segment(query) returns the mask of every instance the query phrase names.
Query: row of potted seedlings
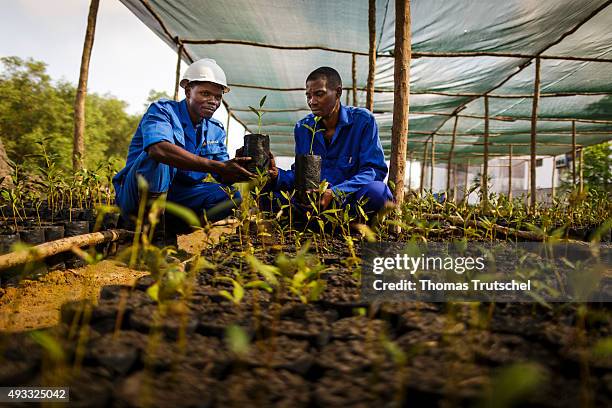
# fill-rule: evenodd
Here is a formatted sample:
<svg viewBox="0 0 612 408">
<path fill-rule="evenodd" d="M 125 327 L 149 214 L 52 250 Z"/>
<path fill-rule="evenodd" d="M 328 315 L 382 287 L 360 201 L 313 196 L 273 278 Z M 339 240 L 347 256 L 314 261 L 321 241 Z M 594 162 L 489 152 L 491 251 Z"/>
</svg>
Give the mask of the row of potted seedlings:
<svg viewBox="0 0 612 408">
<path fill-rule="evenodd" d="M 115 213 L 105 213 L 97 225 L 97 213 L 95 209 L 87 208 L 85 209 L 65 209 L 52 213 L 48 211 L 40 211 L 34 216 L 28 211 L 25 217 L 10 218 L 0 221 L 0 254 L 10 253 L 18 242 L 34 246 L 68 237 L 81 235 L 96 231 L 101 231 L 116 228 L 119 214 Z M 51 257 L 45 261 L 47 266 L 52 269 L 62 268 L 66 266 L 77 266 L 79 262 L 74 256 L 65 254 Z"/>
</svg>

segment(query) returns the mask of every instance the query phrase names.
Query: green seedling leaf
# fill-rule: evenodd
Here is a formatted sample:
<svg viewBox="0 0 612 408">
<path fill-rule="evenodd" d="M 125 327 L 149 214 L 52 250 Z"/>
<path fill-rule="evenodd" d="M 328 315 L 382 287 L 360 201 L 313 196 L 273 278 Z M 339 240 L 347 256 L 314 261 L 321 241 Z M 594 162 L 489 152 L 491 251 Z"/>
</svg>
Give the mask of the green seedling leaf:
<svg viewBox="0 0 612 408">
<path fill-rule="evenodd" d="M 376 234 L 370 229 L 370 227 L 364 224 L 356 224 L 355 227 L 364 237 L 368 242 L 376 242 L 376 238 L 377 238 Z"/>
<path fill-rule="evenodd" d="M 234 303 L 236 304 L 240 304 L 244 296 L 244 289 L 238 282 L 234 281 L 234 286 L 233 293 Z"/>
<path fill-rule="evenodd" d="M 29 333 L 29 336 L 46 351 L 51 358 L 56 361 L 60 361 L 65 359 L 65 354 L 63 349 L 60 343 L 53 337 L 49 333 L 42 331 L 34 331 Z"/>
<path fill-rule="evenodd" d="M 273 289 L 267 282 L 259 280 L 255 280 L 257 281 L 252 281 L 247 283 L 247 284 L 243 287 L 251 289 L 249 288 L 264 290 L 268 292 L 268 293 L 272 293 Z"/>
<path fill-rule="evenodd" d="M 308 299 L 310 301 L 317 301 L 324 290 L 325 290 L 326 286 L 324 282 L 318 280 L 316 281 L 311 282 L 307 285 L 309 290 Z"/>
<path fill-rule="evenodd" d="M 396 366 L 404 366 L 407 362 L 407 356 L 405 352 L 394 342 L 385 338 L 382 343 L 385 350 L 389 355 Z"/>
<path fill-rule="evenodd" d="M 260 110 L 262 108 L 266 100 L 267 96 L 268 95 L 264 95 L 261 99 L 259 103 Z"/>
<path fill-rule="evenodd" d="M 274 287 L 277 287 L 279 283 L 277 277 L 281 275 L 280 269 L 275 266 L 271 265 L 267 265 L 260 261 L 252 255 L 247 255 L 246 259 L 252 269 L 262 275 L 262 276 L 267 283 Z"/>
<path fill-rule="evenodd" d="M 488 397 L 483 401 L 482 406 L 487 407 L 493 406 L 498 407 L 510 407 L 515 405 L 537 390 L 543 382 L 545 378 L 541 367 L 532 363 L 518 363 L 503 369 L 494 377 Z"/>
<path fill-rule="evenodd" d="M 169 201 L 166 201 L 165 206 L 166 210 L 169 213 L 174 215 L 180 218 L 188 224 L 193 227 L 201 227 L 200 221 L 195 213 L 191 209 Z"/>
<path fill-rule="evenodd" d="M 226 329 L 225 334 L 225 342 L 229 350 L 237 355 L 242 356 L 246 355 L 249 351 L 250 345 L 250 339 L 245 330 L 240 327 L 235 325 L 231 325 Z"/>
<path fill-rule="evenodd" d="M 232 295 L 226 290 L 221 290 L 217 293 L 221 296 L 222 296 L 232 302 L 234 302 L 234 299 Z"/>
<path fill-rule="evenodd" d="M 595 358 L 602 359 L 608 358 L 612 357 L 612 337 L 608 337 L 599 340 L 593 347 L 592 354 Z"/>
<path fill-rule="evenodd" d="M 258 119 L 262 115 L 258 110 L 251 106 L 248 106 L 251 111 L 255 113 L 258 117 Z"/>
<path fill-rule="evenodd" d="M 149 297 L 154 300 L 154 301 L 159 303 L 159 283 L 157 282 L 147 288 L 146 292 Z"/>
</svg>

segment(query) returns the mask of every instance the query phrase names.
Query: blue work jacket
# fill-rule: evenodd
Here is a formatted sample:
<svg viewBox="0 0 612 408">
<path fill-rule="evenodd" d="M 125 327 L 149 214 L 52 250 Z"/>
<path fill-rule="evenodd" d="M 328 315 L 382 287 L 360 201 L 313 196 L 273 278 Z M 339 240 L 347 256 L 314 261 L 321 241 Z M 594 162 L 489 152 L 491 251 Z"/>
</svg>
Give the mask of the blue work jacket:
<svg viewBox="0 0 612 408">
<path fill-rule="evenodd" d="M 329 145 L 327 145 L 322 132 L 316 133 L 313 144 L 313 154 L 322 156 L 321 173 L 321 179 L 329 182 L 334 192 L 352 193 L 357 191 L 372 181 L 383 181 L 388 171 L 374 116 L 366 109 L 356 107 L 340 105 L 339 117 L 335 132 Z M 303 124 L 314 127 L 314 115 L 310 114 L 297 123 L 294 130 L 295 148 L 296 155 L 302 155 L 309 154 L 311 141 L 311 132 Z M 294 171 L 295 163 L 290 171 L 279 169 L 275 190 L 290 190 L 294 188 L 295 175 Z M 318 122 L 318 128 L 322 128 L 322 122 Z"/>
<path fill-rule="evenodd" d="M 204 119 L 194 128 L 189 115 L 185 98 L 179 102 L 166 99 L 162 99 L 157 102 L 151 104 L 141 120 L 130 144 L 125 167 L 117 174 L 113 180 L 118 193 L 124 177 L 128 173 L 135 162 L 139 163 L 138 172 L 145 174 L 156 167 L 154 161 L 147 157 L 143 160 L 136 160 L 142 154 L 147 154 L 145 150 L 150 146 L 161 141 L 167 141 L 183 148 L 191 153 L 210 159 L 218 161 L 225 161 L 230 159 L 225 145 L 226 133 L 222 124 L 216 119 Z M 184 184 L 195 184 L 206 178 L 208 173 L 171 168 L 170 176 L 173 181 L 178 181 Z"/>
</svg>

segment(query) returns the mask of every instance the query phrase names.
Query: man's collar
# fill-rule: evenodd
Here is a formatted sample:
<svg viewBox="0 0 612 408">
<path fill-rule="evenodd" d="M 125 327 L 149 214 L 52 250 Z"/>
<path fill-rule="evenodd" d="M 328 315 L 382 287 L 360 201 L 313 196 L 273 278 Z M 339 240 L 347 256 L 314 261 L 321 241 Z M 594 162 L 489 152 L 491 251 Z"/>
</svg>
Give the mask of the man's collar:
<svg viewBox="0 0 612 408">
<path fill-rule="evenodd" d="M 340 103 L 338 118 L 338 122 L 337 126 L 342 126 L 347 125 L 352 123 L 352 116 L 349 111 L 348 108 Z"/>
<path fill-rule="evenodd" d="M 191 121 L 186 102 L 186 99 L 184 99 L 179 102 L 180 121 L 184 128 L 190 124 L 191 124 Z"/>
</svg>

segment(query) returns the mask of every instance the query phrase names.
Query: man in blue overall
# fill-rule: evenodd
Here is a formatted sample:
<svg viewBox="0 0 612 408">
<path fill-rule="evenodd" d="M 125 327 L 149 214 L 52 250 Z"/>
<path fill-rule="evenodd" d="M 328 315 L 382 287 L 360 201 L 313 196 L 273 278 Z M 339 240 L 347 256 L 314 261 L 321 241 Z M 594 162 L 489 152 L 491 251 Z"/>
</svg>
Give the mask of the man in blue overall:
<svg viewBox="0 0 612 408">
<path fill-rule="evenodd" d="M 319 67 L 306 78 L 306 97 L 308 105 L 312 112 L 297 123 L 294 130 L 295 148 L 296 155 L 310 154 L 311 132 L 304 125 L 315 127 L 315 116 L 321 117 L 317 129 L 325 129 L 315 134 L 313 145 L 313 154 L 321 156 L 321 180 L 327 180 L 329 187 L 321 196 L 320 203 L 322 209 L 327 208 L 334 197 L 339 196 L 343 197 L 343 205 L 350 203 L 352 208 L 360 198 L 367 202 L 363 209 L 369 213 L 379 212 L 387 201 L 393 201 L 392 193 L 383 181 L 388 171 L 374 116 L 367 109 L 341 105 L 340 100 L 342 93 L 342 82 L 339 74 L 335 69 L 328 67 Z M 275 163 L 271 163 L 270 174 L 274 191 L 293 189 L 295 180 L 295 165 L 289 170 L 276 169 Z"/>
<path fill-rule="evenodd" d="M 207 214 L 209 220 L 222 219 L 231 213 L 231 206 L 219 205 L 224 202 L 236 202 L 240 198 L 237 190 L 232 201 L 224 189 L 226 185 L 254 177 L 242 166 L 251 158 L 243 157 L 230 160 L 225 145 L 226 134 L 222 124 L 211 117 L 221 104 L 223 92 L 229 92 L 224 71 L 211 59 L 201 59 L 188 67 L 180 83 L 185 90 L 185 99 L 179 102 L 163 99 L 150 105 L 139 125 L 129 147 L 126 165 L 113 179 L 116 195 L 116 203 L 120 208 L 125 222 L 137 213 L 140 199 L 137 175 L 141 175 L 148 183 L 148 201 L 167 192 L 167 200 L 189 208 L 199 215 L 216 206 L 225 208 Z M 203 181 L 210 174 L 223 184 Z M 173 242 L 175 234 L 165 241 Z"/>
</svg>

